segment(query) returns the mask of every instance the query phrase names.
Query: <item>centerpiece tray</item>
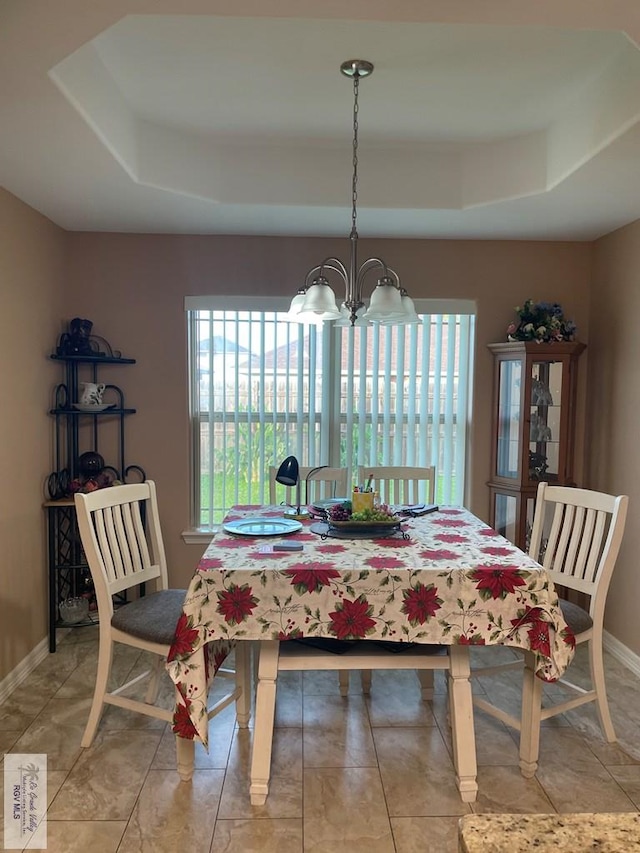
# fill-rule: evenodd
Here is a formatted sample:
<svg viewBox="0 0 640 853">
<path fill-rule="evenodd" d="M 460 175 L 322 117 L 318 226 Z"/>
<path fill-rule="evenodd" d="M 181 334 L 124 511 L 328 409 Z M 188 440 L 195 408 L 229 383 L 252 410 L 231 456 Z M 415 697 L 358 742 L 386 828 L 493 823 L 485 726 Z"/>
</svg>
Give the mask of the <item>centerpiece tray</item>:
<svg viewBox="0 0 640 853">
<path fill-rule="evenodd" d="M 310 530 L 324 538 L 329 537 L 343 539 L 375 539 L 399 536 L 405 539 L 411 538 L 402 528 L 403 519 L 389 520 L 389 522 L 345 521 L 336 521 L 330 520 L 312 524 Z"/>
<path fill-rule="evenodd" d="M 373 528 L 380 529 L 387 529 L 399 526 L 402 523 L 403 519 L 397 516 L 395 516 L 388 519 L 384 519 L 372 521 L 353 521 L 349 519 L 343 520 L 338 520 L 328 519 L 328 524 L 332 527 L 348 530 L 361 531 Z"/>
</svg>

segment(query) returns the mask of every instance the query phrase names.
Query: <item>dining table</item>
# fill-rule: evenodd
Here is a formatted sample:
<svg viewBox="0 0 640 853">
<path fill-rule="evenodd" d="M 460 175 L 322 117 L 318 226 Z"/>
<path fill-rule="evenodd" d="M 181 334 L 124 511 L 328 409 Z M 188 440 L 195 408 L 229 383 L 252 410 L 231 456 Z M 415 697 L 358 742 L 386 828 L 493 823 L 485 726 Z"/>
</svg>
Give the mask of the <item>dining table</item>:
<svg viewBox="0 0 640 853">
<path fill-rule="evenodd" d="M 330 527 L 323 518 L 313 515 L 293 522 L 282 506 L 236 505 L 230 510 L 202 556 L 190 582 L 166 665 L 177 691 L 173 724 L 181 779 L 192 778 L 195 739 L 208 746 L 207 694 L 216 670 L 235 643 L 258 642 L 269 645 L 299 639 L 371 640 L 448 646 L 466 656 L 470 647 L 499 645 L 525 651 L 525 679 L 554 682 L 561 677 L 574 656 L 575 640 L 563 617 L 554 585 L 543 567 L 464 507 L 442 506 L 424 515 L 409 516 L 387 530 L 361 531 L 354 526 Z M 537 767 L 538 737 L 523 724 L 520 741 L 520 768 L 529 777 Z M 531 688 L 523 690 L 523 702 L 540 701 L 540 691 Z M 531 717 L 531 708 L 522 707 L 523 722 Z"/>
</svg>

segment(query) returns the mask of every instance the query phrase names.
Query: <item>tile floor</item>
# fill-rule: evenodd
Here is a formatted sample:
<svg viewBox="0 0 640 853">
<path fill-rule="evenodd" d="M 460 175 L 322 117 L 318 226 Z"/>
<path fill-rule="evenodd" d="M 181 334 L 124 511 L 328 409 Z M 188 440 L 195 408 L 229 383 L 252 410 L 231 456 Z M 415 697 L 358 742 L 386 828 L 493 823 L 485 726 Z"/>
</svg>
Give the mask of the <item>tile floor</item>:
<svg viewBox="0 0 640 853">
<path fill-rule="evenodd" d="M 210 754 L 198 748 L 193 783 L 180 783 L 176 771 L 173 737 L 164 723 L 111 707 L 106 710 L 93 747 L 82 751 L 80 741 L 89 709 L 97 657 L 97 628 L 77 628 L 63 637 L 56 654 L 50 655 L 0 707 L 0 751 L 48 753 L 48 853 L 175 853 L 277 853 L 456 853 L 458 822 L 468 812 L 627 812 L 640 810 L 640 681 L 613 658 L 607 657 L 609 695 L 619 743 L 609 745 L 601 737 L 592 704 L 545 723 L 541 739 L 540 765 L 536 778 L 525 780 L 518 770 L 517 734 L 476 709 L 479 796 L 475 804 L 462 804 L 455 785 L 442 673 L 436 673 L 436 699 L 423 704 L 413 672 L 375 672 L 370 698 L 364 698 L 353 674 L 349 697 L 341 699 L 334 673 L 286 673 L 280 676 L 270 795 L 264 807 L 251 807 L 248 792 L 251 730 L 237 730 L 232 707 L 212 721 Z M 474 689 L 512 708 L 518 704 L 518 674 L 512 671 L 497 678 L 474 679 Z M 139 653 L 121 646 L 114 665 L 118 677 L 143 666 Z M 574 681 L 584 677 L 584 657 L 580 652 L 571 669 Z M 507 649 L 473 650 L 482 659 L 513 654 Z M 163 686 L 164 701 L 171 702 L 171 684 Z M 550 695 L 562 688 L 547 685 Z"/>
</svg>

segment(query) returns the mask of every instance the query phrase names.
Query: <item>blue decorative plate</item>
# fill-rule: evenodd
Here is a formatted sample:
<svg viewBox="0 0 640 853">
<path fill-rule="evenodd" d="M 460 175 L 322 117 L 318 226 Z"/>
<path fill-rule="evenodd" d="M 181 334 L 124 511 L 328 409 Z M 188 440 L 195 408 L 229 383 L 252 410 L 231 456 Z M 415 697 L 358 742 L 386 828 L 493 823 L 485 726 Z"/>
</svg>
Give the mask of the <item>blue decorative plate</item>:
<svg viewBox="0 0 640 853">
<path fill-rule="evenodd" d="M 243 518 L 230 521 L 223 524 L 223 530 L 230 533 L 252 537 L 275 536 L 287 535 L 298 531 L 302 529 L 302 525 L 299 521 L 288 519 Z"/>
</svg>

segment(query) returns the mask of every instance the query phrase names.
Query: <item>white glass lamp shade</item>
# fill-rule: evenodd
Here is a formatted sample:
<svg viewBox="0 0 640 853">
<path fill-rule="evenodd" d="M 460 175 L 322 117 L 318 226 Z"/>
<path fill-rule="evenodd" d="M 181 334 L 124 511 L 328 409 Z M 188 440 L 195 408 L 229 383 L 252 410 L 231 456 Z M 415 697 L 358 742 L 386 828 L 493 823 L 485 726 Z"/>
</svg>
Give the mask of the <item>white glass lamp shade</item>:
<svg viewBox="0 0 640 853">
<path fill-rule="evenodd" d="M 415 305 L 412 298 L 407 295 L 403 295 L 401 298 L 403 317 L 402 323 L 407 324 L 420 323 L 420 319 L 415 309 Z"/>
<path fill-rule="evenodd" d="M 301 306 L 301 312 L 305 314 L 310 313 L 316 314 L 323 319 L 338 319 L 340 316 L 340 312 L 336 304 L 335 296 L 333 290 L 327 284 L 317 283 L 310 286 L 305 295 L 304 301 Z"/>
<path fill-rule="evenodd" d="M 401 309 L 399 313 L 392 315 L 385 319 L 379 321 L 379 325 L 405 325 L 420 323 L 420 319 L 415 309 L 414 301 L 407 295 L 401 296 Z"/>
<path fill-rule="evenodd" d="M 300 315 L 304 301 L 306 296 L 306 292 L 299 292 L 293 297 L 287 313 L 285 317 L 286 320 L 292 322 L 304 322 Z"/>
<path fill-rule="evenodd" d="M 325 316 L 303 310 L 303 307 L 306 296 L 306 292 L 296 294 L 293 298 L 288 311 L 284 316 L 284 320 L 288 322 L 304 324 L 310 324 L 321 325 Z"/>
<path fill-rule="evenodd" d="M 378 283 L 372 294 L 369 307 L 365 314 L 363 315 L 366 320 L 377 322 L 394 319 L 403 314 L 401 297 L 400 292 L 395 286 L 390 284 Z"/>
</svg>

